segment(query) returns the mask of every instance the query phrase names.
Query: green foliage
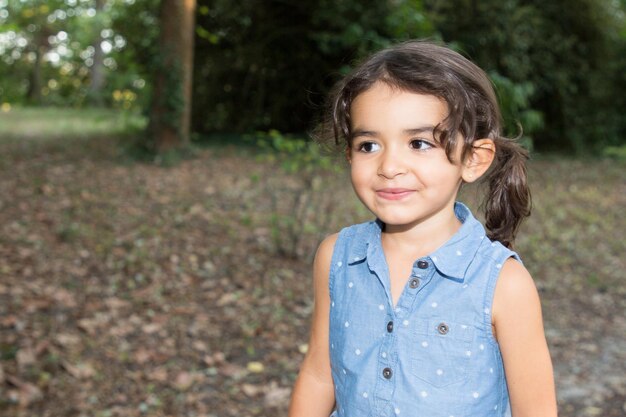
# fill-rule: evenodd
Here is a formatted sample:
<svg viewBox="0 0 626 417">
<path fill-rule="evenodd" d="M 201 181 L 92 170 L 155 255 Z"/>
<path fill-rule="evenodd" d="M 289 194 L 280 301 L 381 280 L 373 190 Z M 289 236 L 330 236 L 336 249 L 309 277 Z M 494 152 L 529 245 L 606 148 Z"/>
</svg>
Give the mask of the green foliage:
<svg viewBox="0 0 626 417">
<path fill-rule="evenodd" d="M 307 0 L 296 2 L 263 2 L 244 0 L 235 3 L 225 0 L 200 0 L 198 4 L 195 77 L 198 81 L 194 90 L 194 130 L 203 133 L 222 131 L 247 132 L 274 129 L 289 132 L 308 131 L 319 117 L 328 91 L 341 75 L 350 69 L 353 61 L 396 40 L 433 35 L 432 29 L 421 11 L 421 2 L 400 0 L 391 2 L 373 0 L 355 1 Z"/>
<path fill-rule="evenodd" d="M 452 0 L 444 2 L 425 0 L 429 15 L 445 40 L 457 42 L 463 51 L 483 68 L 507 78 L 513 83 L 534 90 L 528 95 L 526 109 L 539 112 L 543 115 L 544 125 L 537 124 L 540 120 L 531 114 L 530 120 L 519 114 L 520 121 L 525 118 L 533 127 L 524 125 L 525 132 L 530 127 L 534 134 L 534 145 L 538 150 L 576 152 L 598 151 L 605 146 L 624 141 L 624 119 L 617 104 L 624 104 L 623 91 L 626 62 L 624 58 L 626 38 L 616 36 L 624 26 L 624 3 L 592 0 L 554 1 L 488 0 L 482 1 Z"/>
<path fill-rule="evenodd" d="M 274 248 L 279 254 L 295 257 L 312 254 L 312 248 L 303 248 L 303 242 L 319 243 L 323 232 L 333 219 L 332 200 L 333 196 L 325 184 L 326 179 L 339 173 L 341 169 L 336 157 L 329 154 L 313 141 L 295 137 L 288 137 L 275 130 L 271 130 L 267 133 L 258 133 L 255 139 L 260 150 L 259 159 L 277 165 L 282 172 L 271 180 L 259 184 L 268 188 L 263 192 L 271 196 L 271 209 L 269 220 Z M 283 176 L 293 179 L 289 188 L 277 187 L 273 181 L 284 181 Z"/>
<path fill-rule="evenodd" d="M 158 10 L 159 0 L 145 0 L 129 3 L 122 0 L 116 0 L 111 10 L 111 29 L 125 40 L 124 47 L 119 50 L 114 50 L 111 57 L 116 61 L 116 70 L 107 76 L 107 83 L 112 91 L 128 91 L 136 94 L 135 106 L 148 112 L 153 82 L 152 75 L 153 57 L 158 55 L 158 38 L 159 32 L 158 17 Z"/>
<path fill-rule="evenodd" d="M 121 109 L 141 108 L 146 101 L 144 92 L 149 92 L 150 85 L 146 69 L 150 62 L 144 58 L 152 56 L 158 27 L 150 17 L 158 0 L 143 0 L 137 3 L 126 0 L 106 0 L 104 9 L 96 13 L 94 1 L 36 0 L 9 1 L 6 9 L 6 18 L 0 17 L 0 94 L 2 101 L 17 104 L 35 104 L 82 107 L 92 100 Z M 104 70 L 106 82 L 98 97 L 89 95 L 95 43 L 100 36 L 105 45 Z M 41 58 L 39 70 L 36 65 L 35 54 L 39 54 Z M 42 97 L 36 97 L 39 90 Z"/>
<path fill-rule="evenodd" d="M 604 156 L 615 159 L 621 161 L 626 162 L 626 145 L 623 145 L 619 146 L 609 146 L 605 148 L 604 147 L 603 154 Z"/>
<path fill-rule="evenodd" d="M 575 0 L 545 2 L 538 0 L 430 0 L 356 1 L 306 0 L 291 2 L 244 0 L 198 0 L 195 48 L 193 128 L 197 133 L 270 131 L 303 132 L 313 127 L 320 117 L 329 88 L 360 58 L 391 43 L 413 38 L 441 38 L 491 73 L 501 101 L 507 134 L 516 134 L 521 123 L 525 141 L 539 151 L 596 152 L 622 146 L 626 137 L 626 119 L 622 114 L 626 104 L 626 9 L 625 1 Z M 149 114 L 151 94 L 155 83 L 153 71 L 164 51 L 159 50 L 158 0 L 106 0 L 103 10 L 95 13 L 95 0 L 0 0 L 0 104 L 25 105 L 29 103 L 78 107 L 88 105 L 95 44 L 99 35 L 108 46 L 104 62 L 106 82 L 96 102 L 122 110 L 142 109 Z M 169 65 L 165 105 L 171 126 L 176 124 L 182 97 L 178 88 L 178 69 Z"/>
<path fill-rule="evenodd" d="M 266 134 L 258 134 L 257 139 L 257 144 L 262 151 L 261 158 L 271 162 L 278 162 L 285 173 L 290 174 L 304 173 L 306 175 L 313 175 L 320 170 L 325 171 L 336 171 L 337 167 L 336 162 L 336 158 L 323 151 L 319 144 L 313 141 L 295 137 L 289 137 L 282 134 L 278 131 L 273 129 Z"/>
<path fill-rule="evenodd" d="M 534 87 L 530 82 L 522 83 L 515 83 L 508 78 L 501 75 L 495 72 L 489 74 L 494 84 L 504 121 L 505 130 L 505 134 L 510 137 L 515 137 L 520 134 L 522 143 L 527 149 L 532 150 L 533 146 L 532 139 L 532 134 L 543 127 L 544 124 L 542 114 L 538 111 L 530 108 L 530 100 L 534 92 Z"/>
<path fill-rule="evenodd" d="M 162 80 L 153 80 L 160 83 L 163 90 L 152 104 L 153 110 L 150 115 L 151 123 L 160 128 L 166 126 L 181 134 L 181 116 L 184 110 L 185 103 L 183 87 L 183 72 L 182 65 L 178 62 L 167 59 L 168 51 L 160 50 L 154 56 L 152 60 L 153 64 L 152 69 L 153 75 L 158 74 L 162 75 Z M 154 111 L 155 106 L 159 111 Z"/>
</svg>

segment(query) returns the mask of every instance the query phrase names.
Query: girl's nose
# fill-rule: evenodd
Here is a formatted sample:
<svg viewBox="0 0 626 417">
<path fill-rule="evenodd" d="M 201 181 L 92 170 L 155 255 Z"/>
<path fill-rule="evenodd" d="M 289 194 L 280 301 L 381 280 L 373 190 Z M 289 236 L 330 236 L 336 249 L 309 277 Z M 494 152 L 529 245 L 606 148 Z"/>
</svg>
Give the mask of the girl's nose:
<svg viewBox="0 0 626 417">
<path fill-rule="evenodd" d="M 399 175 L 405 174 L 407 170 L 401 158 L 394 152 L 390 150 L 386 150 L 381 156 L 381 158 L 378 169 L 378 175 L 383 177 L 387 179 L 392 179 Z"/>
</svg>

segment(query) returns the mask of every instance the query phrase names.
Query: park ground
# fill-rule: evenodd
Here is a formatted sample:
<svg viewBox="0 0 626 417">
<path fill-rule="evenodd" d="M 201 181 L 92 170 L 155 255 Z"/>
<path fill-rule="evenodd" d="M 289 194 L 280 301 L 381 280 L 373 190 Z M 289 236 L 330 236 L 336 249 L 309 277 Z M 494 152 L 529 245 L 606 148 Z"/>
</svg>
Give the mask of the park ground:
<svg viewBox="0 0 626 417">
<path fill-rule="evenodd" d="M 311 306 L 311 254 L 321 236 L 369 216 L 354 200 L 344 172 L 321 174 L 308 185 L 251 146 L 220 144 L 197 147 L 191 157 L 169 164 L 132 160 L 123 145 L 130 140 L 127 131 L 138 127 L 133 118 L 114 113 L 11 110 L 0 114 L 0 416 L 110 417 L 155 416 L 223 417 L 286 415 L 290 391 L 306 347 Z M 529 171 L 534 200 L 533 215 L 521 229 L 516 247 L 536 281 L 542 299 L 545 327 L 554 363 L 561 417 L 622 416 L 626 413 L 626 326 L 625 239 L 626 176 L 624 162 L 538 155 L 530 161 Z M 293 197 L 313 210 L 313 216 L 294 212 Z M 321 191 L 312 197 L 307 192 L 311 183 Z M 470 190 L 464 197 L 472 205 L 476 197 Z"/>
</svg>

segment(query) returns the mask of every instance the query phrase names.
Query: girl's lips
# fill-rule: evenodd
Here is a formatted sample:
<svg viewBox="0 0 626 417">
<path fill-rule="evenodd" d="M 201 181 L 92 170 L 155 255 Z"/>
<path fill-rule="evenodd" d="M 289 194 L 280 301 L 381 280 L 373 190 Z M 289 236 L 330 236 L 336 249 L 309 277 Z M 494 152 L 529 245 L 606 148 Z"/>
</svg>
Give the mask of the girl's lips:
<svg viewBox="0 0 626 417">
<path fill-rule="evenodd" d="M 386 188 L 382 189 L 376 190 L 376 195 L 384 199 L 389 200 L 399 200 L 409 196 L 414 192 L 414 190 L 401 188 Z"/>
</svg>

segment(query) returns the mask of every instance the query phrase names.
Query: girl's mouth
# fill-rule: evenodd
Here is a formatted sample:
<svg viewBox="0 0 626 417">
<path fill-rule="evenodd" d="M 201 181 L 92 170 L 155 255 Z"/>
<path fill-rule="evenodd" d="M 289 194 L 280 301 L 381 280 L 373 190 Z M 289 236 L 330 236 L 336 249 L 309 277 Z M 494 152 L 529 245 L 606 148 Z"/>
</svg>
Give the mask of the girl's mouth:
<svg viewBox="0 0 626 417">
<path fill-rule="evenodd" d="M 414 191 L 414 190 L 402 188 L 384 188 L 375 191 L 377 196 L 383 199 L 390 200 L 398 200 L 403 199 L 411 195 Z"/>
</svg>

